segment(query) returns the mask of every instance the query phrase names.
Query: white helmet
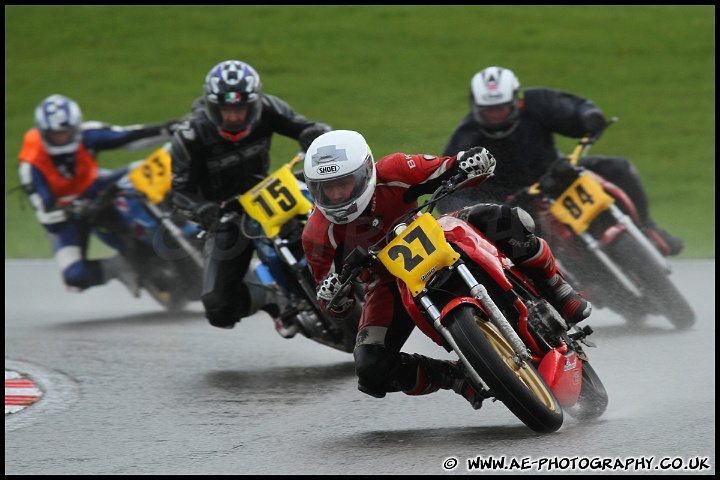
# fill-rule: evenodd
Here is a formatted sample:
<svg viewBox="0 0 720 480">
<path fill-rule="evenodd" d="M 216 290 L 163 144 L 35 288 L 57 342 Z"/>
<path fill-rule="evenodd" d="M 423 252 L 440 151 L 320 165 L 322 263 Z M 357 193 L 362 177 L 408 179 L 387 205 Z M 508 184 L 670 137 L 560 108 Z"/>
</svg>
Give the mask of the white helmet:
<svg viewBox="0 0 720 480">
<path fill-rule="evenodd" d="M 43 144 L 48 154 L 52 156 L 68 154 L 73 154 L 79 149 L 82 138 L 81 126 L 83 121 L 81 111 L 77 103 L 71 99 L 62 95 L 56 94 L 44 99 L 36 108 L 34 113 L 35 119 L 35 126 L 39 130 Z"/>
<path fill-rule="evenodd" d="M 474 118 L 480 126 L 483 133 L 491 138 L 502 138 L 513 132 L 519 123 L 520 101 L 522 94 L 519 90 L 520 82 L 511 70 L 493 66 L 476 73 L 471 80 L 470 89 L 470 103 Z"/>
<path fill-rule="evenodd" d="M 376 173 L 373 155 L 363 136 L 357 132 L 345 130 L 334 130 L 321 135 L 314 140 L 306 151 L 304 162 L 304 174 L 308 189 L 317 207 L 330 222 L 338 224 L 346 224 L 356 220 L 369 204 L 375 189 Z M 330 198 L 327 193 L 332 188 L 343 184 L 343 180 L 351 180 L 346 185 L 345 192 L 339 197 Z"/>
</svg>

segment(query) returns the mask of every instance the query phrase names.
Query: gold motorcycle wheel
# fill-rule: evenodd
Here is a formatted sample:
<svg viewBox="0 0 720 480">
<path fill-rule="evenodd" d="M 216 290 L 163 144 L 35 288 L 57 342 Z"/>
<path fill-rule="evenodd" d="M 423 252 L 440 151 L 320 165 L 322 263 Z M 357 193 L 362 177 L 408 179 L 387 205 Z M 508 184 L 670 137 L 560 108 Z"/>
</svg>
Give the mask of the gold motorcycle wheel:
<svg viewBox="0 0 720 480">
<path fill-rule="evenodd" d="M 490 390 L 490 395 L 498 399 L 519 419 L 527 426 L 536 432 L 545 433 L 557 431 L 563 423 L 563 410 L 553 393 L 531 364 L 524 363 L 518 364 L 513 360 L 514 352 L 510 346 L 497 331 L 483 320 L 477 307 L 464 303 L 450 311 L 443 320 L 443 324 L 446 328 L 460 354 L 469 380 L 477 375 Z"/>
<path fill-rule="evenodd" d="M 511 346 L 508 342 L 489 321 L 486 321 L 476 315 L 475 320 L 479 327 L 494 349 L 505 363 L 527 387 L 539 399 L 549 408 L 554 408 L 555 400 L 549 390 L 549 388 L 535 368 L 531 365 L 524 361 L 519 365 L 514 359 L 515 353 Z"/>
</svg>

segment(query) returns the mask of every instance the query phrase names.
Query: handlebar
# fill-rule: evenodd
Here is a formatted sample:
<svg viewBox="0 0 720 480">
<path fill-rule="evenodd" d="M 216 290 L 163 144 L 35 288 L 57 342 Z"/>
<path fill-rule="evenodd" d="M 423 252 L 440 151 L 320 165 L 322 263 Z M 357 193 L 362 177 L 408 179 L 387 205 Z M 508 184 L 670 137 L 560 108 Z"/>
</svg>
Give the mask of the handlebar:
<svg viewBox="0 0 720 480">
<path fill-rule="evenodd" d="M 372 256 L 380 250 L 379 245 L 385 245 L 390 241 L 390 237 L 394 235 L 395 229 L 399 224 L 408 223 L 417 215 L 423 213 L 433 213 L 438 201 L 453 193 L 464 186 L 467 183 L 471 181 L 477 181 L 477 176 L 470 179 L 466 178 L 466 173 L 462 172 L 458 172 L 457 174 L 442 182 L 440 186 L 435 190 L 431 196 L 418 206 L 407 211 L 392 224 L 385 235 L 367 250 Z M 479 175 L 486 178 L 492 175 L 489 173 Z"/>
<path fill-rule="evenodd" d="M 244 209 L 240 202 L 240 199 L 245 193 L 240 193 L 220 202 L 220 215 L 232 213 L 244 214 Z M 304 152 L 300 152 L 294 156 L 292 160 L 284 165 L 292 171 L 292 169 L 296 164 L 304 159 Z M 257 179 L 261 181 L 268 176 L 265 176 Z"/>
<path fill-rule="evenodd" d="M 585 156 L 591 145 L 595 143 L 603 134 L 608 127 L 619 120 L 617 117 L 613 117 L 597 132 L 591 136 L 586 136 L 582 138 L 572 152 L 568 157 L 572 165 L 577 165 L 578 160 L 582 157 Z"/>
<path fill-rule="evenodd" d="M 376 257 L 360 246 L 354 248 L 345 259 L 343 266 L 338 276 L 340 286 L 337 292 L 327 304 L 327 309 L 332 309 L 338 301 L 339 293 L 343 291 L 345 286 L 351 283 L 361 272 L 365 268 L 369 266 L 376 261 Z"/>
<path fill-rule="evenodd" d="M 116 183 L 111 183 L 105 189 L 101 191 L 93 198 L 79 199 L 64 208 L 73 218 L 91 225 L 96 224 L 98 219 L 103 212 L 112 205 L 112 200 L 121 189 Z"/>
<path fill-rule="evenodd" d="M 348 284 L 360 274 L 362 270 L 377 262 L 377 253 L 391 241 L 391 237 L 395 234 L 395 228 L 402 223 L 410 223 L 414 217 L 422 212 L 427 213 L 432 213 L 438 201 L 453 193 L 464 186 L 468 181 L 477 181 L 477 177 L 467 180 L 465 172 L 458 172 L 457 174 L 442 183 L 427 200 L 417 207 L 409 210 L 394 222 L 385 235 L 367 249 L 358 246 L 344 259 L 342 268 L 339 273 L 338 278 L 340 285 L 339 292 Z M 336 303 L 337 295 L 328 302 L 328 308 L 332 308 Z M 489 177 L 492 175 L 487 173 L 480 176 Z"/>
</svg>

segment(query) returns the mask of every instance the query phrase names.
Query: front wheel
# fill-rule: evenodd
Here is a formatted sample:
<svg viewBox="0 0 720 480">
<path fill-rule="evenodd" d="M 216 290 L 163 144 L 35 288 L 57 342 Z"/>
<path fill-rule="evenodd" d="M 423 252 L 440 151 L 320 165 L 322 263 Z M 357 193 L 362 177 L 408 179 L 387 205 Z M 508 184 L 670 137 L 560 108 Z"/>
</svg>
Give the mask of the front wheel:
<svg viewBox="0 0 720 480">
<path fill-rule="evenodd" d="M 202 272 L 189 258 L 171 261 L 162 259 L 149 253 L 145 247 L 138 254 L 128 259 L 139 274 L 141 286 L 154 300 L 168 311 L 177 312 L 184 310 L 189 302 L 200 299 Z"/>
<path fill-rule="evenodd" d="M 159 289 L 153 285 L 144 285 L 144 287 L 153 299 L 162 306 L 169 312 L 178 312 L 183 311 L 189 302 L 186 298 L 177 295 L 169 291 L 164 291 Z"/>
<path fill-rule="evenodd" d="M 563 423 L 563 412 L 559 402 L 533 365 L 523 361 L 518 363 L 514 350 L 505 338 L 496 330 L 494 326 L 479 316 L 475 307 L 468 305 L 462 305 L 452 311 L 444 323 L 462 355 L 467 361 L 467 368 L 473 369 L 491 390 L 492 395 L 503 402 L 513 414 L 532 430 L 541 433 L 547 433 L 557 431 Z"/>
<path fill-rule="evenodd" d="M 651 308 L 653 313 L 665 316 L 676 328 L 681 330 L 690 328 L 695 322 L 696 316 L 691 306 L 672 281 L 668 274 L 628 232 L 623 232 L 608 249 L 608 253 L 618 264 L 623 266 L 626 274 L 632 278 L 642 291 L 643 299 L 636 299 L 636 303 L 645 302 Z"/>
</svg>

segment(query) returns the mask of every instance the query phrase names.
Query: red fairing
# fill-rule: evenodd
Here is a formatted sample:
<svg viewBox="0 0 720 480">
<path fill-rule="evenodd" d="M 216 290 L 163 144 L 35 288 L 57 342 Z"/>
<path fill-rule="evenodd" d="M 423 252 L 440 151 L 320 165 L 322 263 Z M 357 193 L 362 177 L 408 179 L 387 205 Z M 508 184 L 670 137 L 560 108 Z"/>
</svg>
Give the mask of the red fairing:
<svg viewBox="0 0 720 480">
<path fill-rule="evenodd" d="M 511 289 L 512 285 L 505 276 L 503 267 L 504 257 L 497 249 L 496 246 L 489 241 L 476 229 L 464 221 L 452 216 L 442 216 L 437 219 L 442 226 L 447 240 L 462 248 L 475 262 L 488 272 L 499 285 L 506 291 Z"/>
<path fill-rule="evenodd" d="M 564 407 L 570 407 L 577 403 L 582 385 L 582 362 L 575 352 L 563 355 L 556 348 L 546 354 L 538 367 L 538 371 L 547 384 L 555 395 L 559 403 Z"/>
<path fill-rule="evenodd" d="M 607 245 L 612 244 L 615 240 L 622 232 L 626 230 L 624 226 L 620 224 L 615 224 L 607 229 L 602 235 L 599 242 L 603 245 Z"/>
<path fill-rule="evenodd" d="M 428 337 L 434 341 L 435 343 L 449 351 L 451 350 L 447 345 L 444 338 L 435 329 L 423 316 L 414 302 L 412 295 L 404 282 L 398 279 L 397 281 L 402 298 L 403 303 L 405 308 L 412 318 L 417 327 Z M 458 297 L 447 303 L 441 313 L 441 320 L 450 311 L 460 304 L 471 303 L 484 312 L 484 309 L 477 300 L 471 297 Z"/>
<path fill-rule="evenodd" d="M 536 293 L 534 288 L 516 268 L 510 260 L 497 250 L 496 246 L 485 238 L 483 234 L 466 222 L 450 215 L 437 218 L 443 229 L 447 240 L 457 245 L 477 264 L 490 274 L 494 281 L 506 291 L 512 290 L 512 285 L 506 277 L 506 272 L 515 276 L 526 284 L 529 289 Z M 422 332 L 440 346 L 447 347 L 443 338 L 427 321 L 421 314 L 415 303 L 412 295 L 404 282 L 398 279 L 397 281 L 404 305 L 418 327 Z M 529 345 L 535 356 L 535 361 L 538 361 L 543 352 L 526 329 L 527 319 L 527 310 L 518 298 L 518 308 L 521 320 L 520 324 L 522 337 Z M 476 299 L 468 296 L 462 296 L 454 299 L 444 306 L 441 313 L 441 319 L 460 304 L 470 303 L 484 312 L 485 310 Z"/>
<path fill-rule="evenodd" d="M 498 251 L 495 245 L 490 242 L 477 230 L 466 222 L 451 216 L 442 216 L 437 219 L 442 226 L 447 240 L 459 246 L 477 263 L 490 273 L 494 280 L 506 291 L 511 289 L 512 285 L 505 276 L 503 267 L 508 268 L 513 268 L 511 263 Z M 399 287 L 405 307 L 421 331 L 439 345 L 445 347 L 445 341 L 420 313 L 408 288 L 402 281 L 398 280 Z M 460 304 L 471 303 L 483 311 L 483 307 L 473 297 L 458 297 L 446 305 L 441 312 L 441 318 L 444 318 L 447 313 Z"/>
</svg>

